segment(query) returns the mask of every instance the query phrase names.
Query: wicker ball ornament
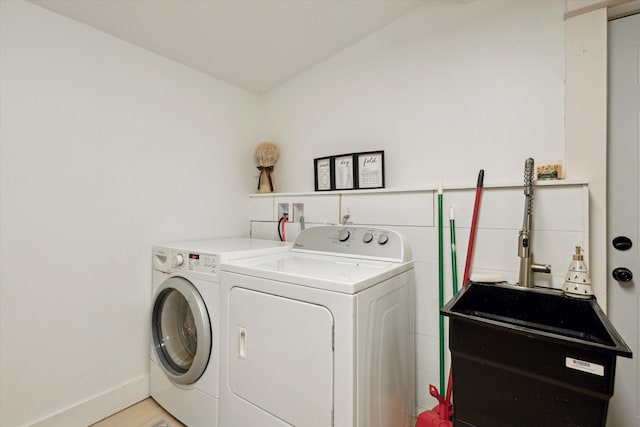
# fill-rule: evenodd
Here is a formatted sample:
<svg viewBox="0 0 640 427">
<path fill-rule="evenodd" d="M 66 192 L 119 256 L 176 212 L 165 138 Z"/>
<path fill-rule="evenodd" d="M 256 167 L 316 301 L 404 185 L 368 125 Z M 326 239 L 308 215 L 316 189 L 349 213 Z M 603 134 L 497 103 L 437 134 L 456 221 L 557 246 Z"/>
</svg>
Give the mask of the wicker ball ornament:
<svg viewBox="0 0 640 427">
<path fill-rule="evenodd" d="M 270 142 L 261 142 L 256 148 L 256 157 L 258 164 L 257 168 L 260 172 L 258 184 L 258 192 L 261 193 L 275 192 L 273 171 L 275 164 L 279 157 L 279 150 L 277 146 Z"/>
</svg>

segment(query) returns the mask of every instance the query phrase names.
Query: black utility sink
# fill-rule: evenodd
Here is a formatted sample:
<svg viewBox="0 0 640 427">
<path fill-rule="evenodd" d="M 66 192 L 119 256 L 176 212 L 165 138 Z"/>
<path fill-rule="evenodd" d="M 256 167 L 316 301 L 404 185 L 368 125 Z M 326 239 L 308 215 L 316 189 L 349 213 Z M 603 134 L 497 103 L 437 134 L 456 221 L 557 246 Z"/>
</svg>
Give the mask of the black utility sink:
<svg viewBox="0 0 640 427">
<path fill-rule="evenodd" d="M 450 345 L 452 356 L 454 407 L 454 426 L 498 427 L 553 426 L 605 426 L 608 402 L 613 393 L 616 356 L 632 357 L 631 352 L 594 299 L 578 299 L 565 296 L 561 291 L 496 284 L 471 283 L 441 309 L 441 313 L 449 317 Z"/>
</svg>

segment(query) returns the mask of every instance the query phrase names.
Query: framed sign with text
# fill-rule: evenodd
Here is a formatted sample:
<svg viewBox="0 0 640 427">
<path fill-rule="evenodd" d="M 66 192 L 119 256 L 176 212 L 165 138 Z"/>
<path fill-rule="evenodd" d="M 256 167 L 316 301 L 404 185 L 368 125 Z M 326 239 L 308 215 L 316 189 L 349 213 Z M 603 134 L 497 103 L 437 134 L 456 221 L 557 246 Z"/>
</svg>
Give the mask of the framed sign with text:
<svg viewBox="0 0 640 427">
<path fill-rule="evenodd" d="M 385 188 L 384 171 L 384 151 L 374 151 L 372 152 L 367 152 L 357 153 L 354 155 L 356 164 L 356 188 L 359 189 Z"/>
<path fill-rule="evenodd" d="M 355 170 L 354 155 L 352 154 L 333 156 L 334 178 L 334 190 L 350 190 L 355 189 Z"/>
<path fill-rule="evenodd" d="M 315 191 L 330 191 L 334 189 L 333 170 L 333 163 L 331 157 L 315 158 L 314 161 L 315 183 Z"/>
</svg>

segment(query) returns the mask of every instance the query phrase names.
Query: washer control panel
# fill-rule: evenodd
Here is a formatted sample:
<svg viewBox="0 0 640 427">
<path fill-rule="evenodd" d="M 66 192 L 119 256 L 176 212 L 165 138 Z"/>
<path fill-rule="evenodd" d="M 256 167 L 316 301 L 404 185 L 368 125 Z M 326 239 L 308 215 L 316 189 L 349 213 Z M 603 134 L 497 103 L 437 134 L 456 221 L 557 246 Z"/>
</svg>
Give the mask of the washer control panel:
<svg viewBox="0 0 640 427">
<path fill-rule="evenodd" d="M 293 246 L 293 251 L 302 252 L 322 253 L 328 255 L 350 256 L 361 258 L 382 259 L 403 262 L 412 260 L 408 244 L 402 235 L 393 230 L 375 227 L 359 226 L 323 226 L 307 228 L 299 234 Z"/>
<path fill-rule="evenodd" d="M 211 255 L 195 253 L 189 253 L 188 266 L 188 270 L 195 272 L 211 274 L 215 274 L 219 263 L 215 255 Z"/>
<path fill-rule="evenodd" d="M 210 275 L 217 275 L 220 263 L 217 255 L 213 255 L 201 253 L 159 247 L 155 247 L 153 254 L 153 267 L 157 270 L 167 273 L 175 273 L 187 271 L 196 273 L 200 273 Z"/>
</svg>

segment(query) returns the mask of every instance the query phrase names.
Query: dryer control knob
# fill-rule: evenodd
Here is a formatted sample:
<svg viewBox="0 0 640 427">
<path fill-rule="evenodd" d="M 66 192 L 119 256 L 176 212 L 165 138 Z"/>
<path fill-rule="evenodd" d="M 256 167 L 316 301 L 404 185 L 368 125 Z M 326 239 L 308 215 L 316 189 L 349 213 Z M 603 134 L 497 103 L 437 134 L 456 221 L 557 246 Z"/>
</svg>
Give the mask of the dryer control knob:
<svg viewBox="0 0 640 427">
<path fill-rule="evenodd" d="M 381 234 L 378 238 L 378 243 L 381 245 L 383 245 L 387 243 L 389 239 L 388 235 L 384 234 Z"/>
<path fill-rule="evenodd" d="M 351 234 L 349 230 L 347 229 L 343 229 L 339 231 L 338 236 L 338 240 L 342 242 L 348 240 Z"/>
<path fill-rule="evenodd" d="M 183 255 L 179 254 L 175 254 L 172 261 L 172 267 L 178 267 L 184 264 L 184 259 Z"/>
</svg>

